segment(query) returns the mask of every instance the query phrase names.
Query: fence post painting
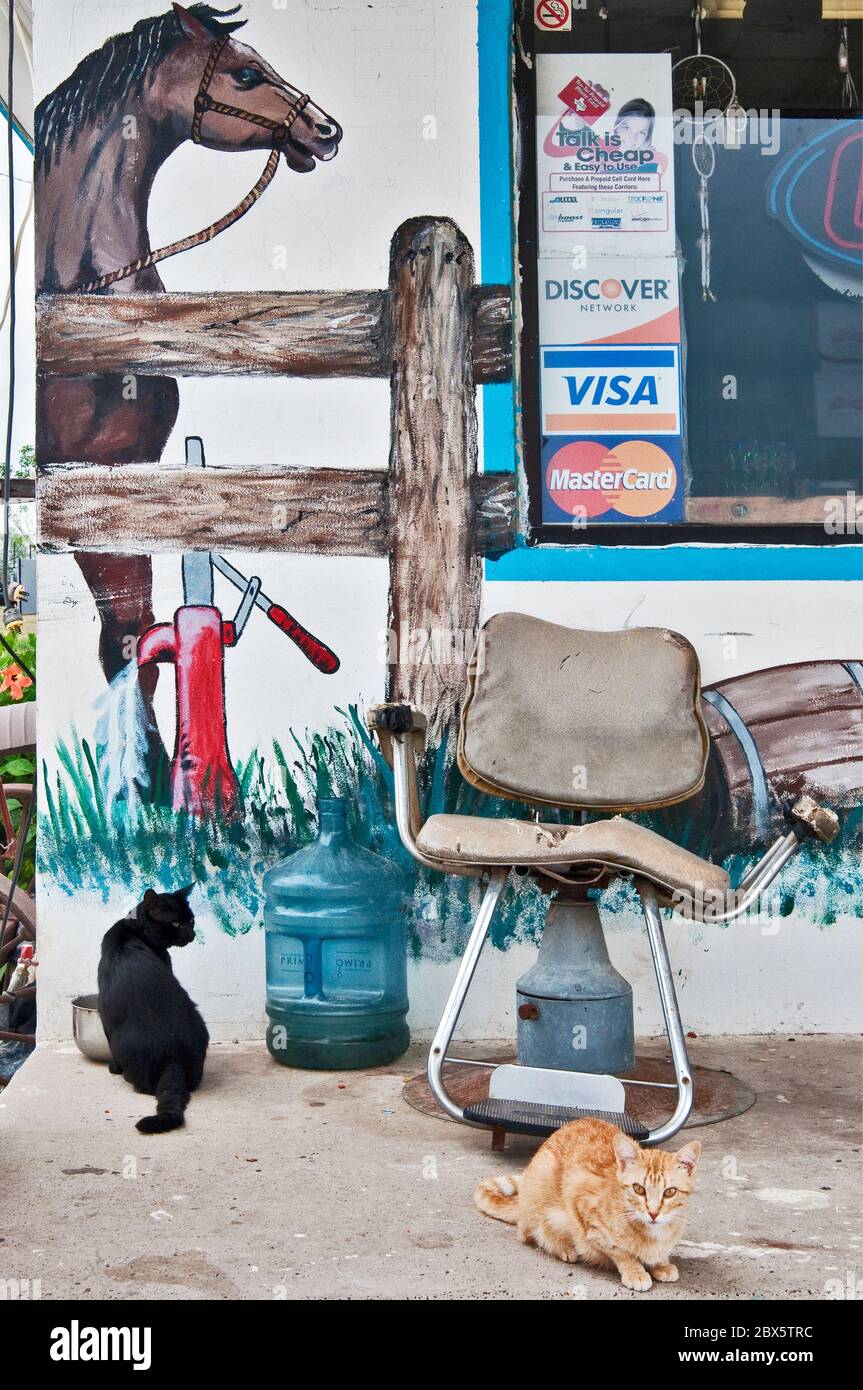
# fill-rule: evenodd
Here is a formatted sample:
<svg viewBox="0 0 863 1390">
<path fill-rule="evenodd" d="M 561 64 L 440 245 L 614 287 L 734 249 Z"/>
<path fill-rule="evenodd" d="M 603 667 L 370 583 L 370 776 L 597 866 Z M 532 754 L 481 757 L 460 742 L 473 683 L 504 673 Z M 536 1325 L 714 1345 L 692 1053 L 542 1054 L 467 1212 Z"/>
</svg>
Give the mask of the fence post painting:
<svg viewBox="0 0 863 1390">
<path fill-rule="evenodd" d="M 394 649 L 389 668 L 388 697 L 414 704 L 426 713 L 433 742 L 454 717 L 465 683 L 465 662 L 478 621 L 481 590 L 481 558 L 473 543 L 473 499 L 470 485 L 477 471 L 477 425 L 470 336 L 473 255 L 469 243 L 453 223 L 439 219 L 418 219 L 404 223 L 393 239 L 390 270 L 392 327 L 389 633 Z"/>
</svg>

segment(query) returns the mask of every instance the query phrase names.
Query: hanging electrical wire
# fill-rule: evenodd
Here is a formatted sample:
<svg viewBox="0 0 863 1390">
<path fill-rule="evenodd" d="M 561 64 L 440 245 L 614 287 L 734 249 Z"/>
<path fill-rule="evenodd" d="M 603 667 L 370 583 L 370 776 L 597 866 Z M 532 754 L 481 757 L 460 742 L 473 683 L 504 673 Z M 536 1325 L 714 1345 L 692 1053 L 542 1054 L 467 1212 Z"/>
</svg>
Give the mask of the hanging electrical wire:
<svg viewBox="0 0 863 1390">
<path fill-rule="evenodd" d="M 8 236 L 9 287 L 7 299 L 9 343 L 9 371 L 3 501 L 4 515 L 1 586 L 3 605 L 3 621 L 7 631 L 20 630 L 20 601 L 24 594 L 23 585 L 10 586 L 9 577 L 10 515 L 15 382 L 16 276 L 19 244 L 16 238 L 15 215 L 14 142 L 14 64 L 16 27 L 15 0 L 7 0 L 8 9 L 7 100 Z M 33 807 L 34 798 L 30 797 L 22 808 L 17 838 L 18 844 L 0 931 L 0 942 L 4 941 L 22 870 Z M 0 644 L 11 653 L 17 664 L 32 680 L 36 678 L 0 632 Z"/>
<path fill-rule="evenodd" d="M 14 272 L 9 281 L 0 318 L 0 330 L 6 321 L 15 276 L 17 272 L 23 243 L 34 206 L 34 185 L 31 181 L 27 204 L 24 211 L 15 241 Z M 28 35 L 21 23 L 18 11 L 14 7 L 14 2 L 11 7 L 15 29 L 19 42 L 19 52 L 23 53 L 29 72 L 32 85 L 34 76 L 30 42 Z M 32 145 L 30 141 L 30 132 L 25 130 L 24 135 L 25 140 L 32 154 Z"/>
<path fill-rule="evenodd" d="M 9 563 L 12 442 L 14 417 L 16 309 L 15 265 L 16 259 L 14 157 L 14 63 L 15 41 L 15 0 L 7 0 L 7 133 L 9 317 L 8 369 L 9 373 L 6 424 L 4 485 L 3 495 L 4 515 L 1 585 L 5 621 L 10 606 Z"/>
<path fill-rule="evenodd" d="M 27 594 L 21 583 L 10 583 L 11 487 L 16 371 L 16 333 L 17 319 L 16 276 L 19 246 L 15 225 L 16 219 L 14 163 L 14 68 L 16 31 L 20 31 L 15 8 L 15 0 L 7 0 L 7 116 L 8 230 L 8 263 L 9 283 L 7 295 L 8 321 L 8 382 L 3 499 L 3 539 L 0 566 L 0 596 L 3 608 L 2 622 L 8 632 L 18 632 L 22 627 L 21 601 Z"/>
</svg>

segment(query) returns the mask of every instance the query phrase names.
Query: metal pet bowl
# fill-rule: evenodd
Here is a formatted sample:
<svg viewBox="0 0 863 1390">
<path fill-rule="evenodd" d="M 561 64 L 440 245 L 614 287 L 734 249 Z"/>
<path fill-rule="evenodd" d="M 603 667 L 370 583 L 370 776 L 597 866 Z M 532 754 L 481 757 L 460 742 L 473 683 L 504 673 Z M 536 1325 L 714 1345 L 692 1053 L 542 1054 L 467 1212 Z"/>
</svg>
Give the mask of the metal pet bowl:
<svg viewBox="0 0 863 1390">
<path fill-rule="evenodd" d="M 73 1038 L 81 1053 L 93 1060 L 106 1063 L 111 1061 L 111 1051 L 98 1011 L 98 994 L 80 995 L 72 1001 L 73 1025 Z"/>
</svg>

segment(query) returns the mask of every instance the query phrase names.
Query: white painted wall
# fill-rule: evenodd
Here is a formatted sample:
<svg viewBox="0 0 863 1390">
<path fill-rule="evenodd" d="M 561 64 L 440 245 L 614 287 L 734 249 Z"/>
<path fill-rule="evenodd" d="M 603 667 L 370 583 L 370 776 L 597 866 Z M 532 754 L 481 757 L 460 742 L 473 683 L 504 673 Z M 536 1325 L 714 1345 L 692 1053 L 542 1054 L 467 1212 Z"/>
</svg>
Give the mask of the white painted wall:
<svg viewBox="0 0 863 1390">
<path fill-rule="evenodd" d="M 287 9 L 252 0 L 243 37 L 344 123 L 345 137 L 336 161 L 306 178 L 282 170 L 261 204 L 223 238 L 162 267 L 168 289 L 370 288 L 386 284 L 390 236 L 403 219 L 423 213 L 451 215 L 478 248 L 479 206 L 475 5 L 472 0 L 366 4 L 366 0 L 290 0 Z M 510 608 L 589 628 L 652 624 L 676 627 L 695 642 L 707 682 L 759 667 L 809 658 L 853 656 L 859 635 L 860 587 L 840 584 L 505 583 L 486 585 L 484 615 Z M 240 569 L 261 575 L 264 589 L 339 652 L 343 666 L 325 681 L 256 613 L 238 649 L 227 653 L 226 674 L 231 751 L 243 758 L 260 739 L 330 723 L 334 704 L 381 698 L 387 574 L 384 562 L 263 555 L 233 557 Z M 857 1029 L 860 958 L 852 921 L 822 928 L 799 919 L 707 930 L 676 923 L 668 932 L 687 1026 L 701 1033 Z M 223 380 L 181 382 L 181 414 L 164 459 L 180 466 L 184 434 L 202 434 L 212 464 L 385 467 L 388 438 L 387 383 Z M 91 598 L 71 557 L 40 560 L 40 743 L 46 758 L 74 721 L 82 735 L 93 730 L 95 700 L 105 687 L 96 656 L 98 626 Z M 40 1037 L 68 1037 L 71 997 L 94 988 L 100 936 L 132 904 L 122 891 L 67 897 L 42 874 L 39 885 Z M 262 932 L 231 940 L 201 914 L 202 940 L 178 955 L 177 971 L 203 1009 L 214 1038 L 262 1036 L 264 984 Z M 204 224 L 233 204 L 260 173 L 261 156 L 221 156 L 189 145 L 176 152 L 159 177 L 151 208 L 150 233 L 155 246 Z M 51 89 L 87 51 L 157 8 L 160 0 L 56 0 L 36 7 L 37 96 Z M 469 1036 L 498 1036 L 513 1031 L 513 983 L 534 957 L 530 947 L 486 953 L 463 1024 Z M 635 986 L 639 1029 L 654 1033 L 661 1024 L 644 933 L 614 923 L 609 945 L 616 964 Z M 425 1036 L 433 1029 L 455 967 L 426 963 L 410 967 L 411 1026 Z M 154 606 L 158 618 L 169 618 L 180 600 L 179 556 L 159 556 L 154 563 Z M 170 672 L 163 672 L 156 707 L 165 742 L 172 744 L 173 693 Z M 728 631 L 741 634 L 731 654 L 721 638 Z M 429 115 L 437 121 L 436 139 L 424 139 Z M 278 268 L 281 247 L 289 248 L 287 269 Z M 221 589 L 217 598 L 230 611 L 232 599 Z"/>
<path fill-rule="evenodd" d="M 744 921 L 732 927 L 699 929 L 677 920 L 667 926 L 667 937 L 684 1024 L 699 1034 L 805 1032 L 859 1032 L 863 974 L 857 921 L 847 920 L 825 928 L 792 917 L 781 921 Z M 40 889 L 40 1040 L 68 1038 L 71 1030 L 71 1001 L 77 994 L 94 992 L 101 936 L 110 924 L 128 910 L 132 901 L 117 891 L 107 903 L 93 893 L 71 899 L 43 883 Z M 262 1038 L 265 1030 L 263 931 L 231 941 L 205 916 L 198 916 L 204 939 L 173 955 L 176 973 L 201 1007 L 214 1040 Z M 515 1037 L 515 981 L 535 961 L 535 949 L 524 944 L 504 953 L 487 946 L 464 1012 L 458 1036 L 472 1039 Z M 605 917 L 610 954 L 615 965 L 634 987 L 637 1033 L 648 1036 L 662 1031 L 662 1020 L 645 933 L 635 917 L 627 930 Z M 430 1038 L 437 1024 L 457 966 L 426 962 L 409 966 L 410 1026 L 415 1037 Z M 194 893 L 191 904 L 199 911 L 199 897 Z"/>
<path fill-rule="evenodd" d="M 848 584 L 671 583 L 506 583 L 485 585 L 484 614 L 513 609 L 576 625 L 613 628 L 631 623 L 668 625 L 684 632 L 697 648 L 707 683 L 767 664 L 848 655 L 861 609 L 860 586 Z M 262 738 L 285 738 L 289 727 L 327 728 L 335 705 L 382 696 L 381 638 L 386 600 L 386 564 L 381 561 L 328 561 L 272 555 L 236 557 L 239 566 L 263 574 L 268 591 L 295 603 L 304 620 L 332 644 L 343 658 L 342 669 L 325 683 L 269 625 L 253 616 L 240 647 L 226 655 L 230 740 L 234 757 L 245 757 Z M 699 1032 L 855 1031 L 860 1027 L 861 965 L 858 921 L 850 918 L 825 927 L 812 920 L 764 916 L 726 928 L 697 928 L 679 920 L 669 927 L 669 943 L 687 1026 Z M 40 560 L 40 740 L 50 763 L 53 740 L 73 721 L 86 736 L 94 725 L 93 703 L 104 687 L 95 652 L 96 626 L 91 601 L 72 558 L 57 556 Z M 43 877 L 40 886 L 40 1036 L 51 1038 L 68 1036 L 71 997 L 94 989 L 99 943 L 106 928 L 133 904 L 118 890 L 105 902 L 91 894 L 69 899 Z M 177 956 L 177 971 L 203 1008 L 214 1038 L 249 1038 L 263 1035 L 263 933 L 230 940 L 204 912 L 199 917 L 204 939 Z M 465 1035 L 496 1038 L 513 1028 L 514 982 L 533 959 L 533 948 L 521 946 L 506 953 L 488 950 L 463 1022 Z M 640 922 L 607 917 L 611 957 L 636 991 L 637 1025 L 642 1032 L 656 1032 L 662 1024 L 647 945 Z M 456 966 L 426 962 L 410 967 L 411 1026 L 419 1036 L 432 1032 Z M 168 616 L 180 600 L 178 562 L 172 557 L 157 557 L 154 589 L 156 614 Z M 160 726 L 171 747 L 173 699 L 170 669 L 164 668 L 157 704 Z M 724 656 L 722 633 L 740 632 L 737 657 Z"/>
</svg>

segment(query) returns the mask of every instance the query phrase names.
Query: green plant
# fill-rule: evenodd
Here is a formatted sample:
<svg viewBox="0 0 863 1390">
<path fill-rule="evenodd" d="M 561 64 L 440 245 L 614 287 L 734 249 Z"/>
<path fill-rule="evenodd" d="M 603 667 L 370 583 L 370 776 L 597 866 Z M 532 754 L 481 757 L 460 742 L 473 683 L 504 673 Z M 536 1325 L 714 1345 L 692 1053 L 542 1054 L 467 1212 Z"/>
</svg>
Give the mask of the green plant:
<svg viewBox="0 0 863 1390">
<path fill-rule="evenodd" d="M 35 681 L 31 681 L 22 668 L 21 661 L 35 676 L 37 639 L 35 631 L 16 633 L 6 632 L 5 637 L 14 654 L 10 654 L 5 647 L 0 646 L 0 708 L 10 704 L 30 702 L 36 700 L 36 690 Z"/>
<path fill-rule="evenodd" d="M 18 459 L 12 469 L 12 476 L 16 478 L 35 478 L 36 470 L 35 447 L 27 444 L 21 446 Z"/>
<path fill-rule="evenodd" d="M 395 861 L 406 872 L 409 894 L 409 944 L 412 955 L 448 959 L 461 951 L 482 890 L 476 881 L 443 876 L 418 866 L 402 848 L 392 819 L 392 773 L 373 743 L 355 706 L 335 711 L 341 722 L 325 732 L 299 735 L 294 730 L 236 766 L 246 808 L 243 822 L 204 821 L 173 809 L 163 801 L 107 805 L 108 774 L 101 753 L 76 733 L 58 744 L 53 768 L 44 759 L 38 852 L 39 868 L 67 893 L 97 890 L 106 901 L 119 884 L 135 899 L 150 885 L 164 889 L 196 880 L 220 928 L 230 935 L 244 934 L 263 921 L 262 877 L 268 868 L 315 837 L 317 795 L 346 796 L 352 833 L 359 843 Z M 447 761 L 445 748 L 427 755 L 420 774 L 430 811 L 473 808 L 477 795 Z M 528 880 L 520 882 L 496 925 L 495 940 L 499 945 L 534 935 L 543 920 L 545 898 Z M 489 814 L 513 814 L 513 805 L 483 797 Z"/>
<path fill-rule="evenodd" d="M 35 759 L 22 754 L 15 754 L 0 758 L 0 778 L 4 783 L 30 781 L 35 777 L 36 767 Z M 35 873 L 35 861 L 37 830 L 36 817 L 32 815 L 27 833 L 19 881 L 19 886 L 26 891 L 31 887 Z M 7 803 L 16 836 L 20 825 L 23 807 L 22 802 L 16 797 L 8 796 Z M 12 866 L 6 866 L 4 871 L 8 873 Z"/>
</svg>

